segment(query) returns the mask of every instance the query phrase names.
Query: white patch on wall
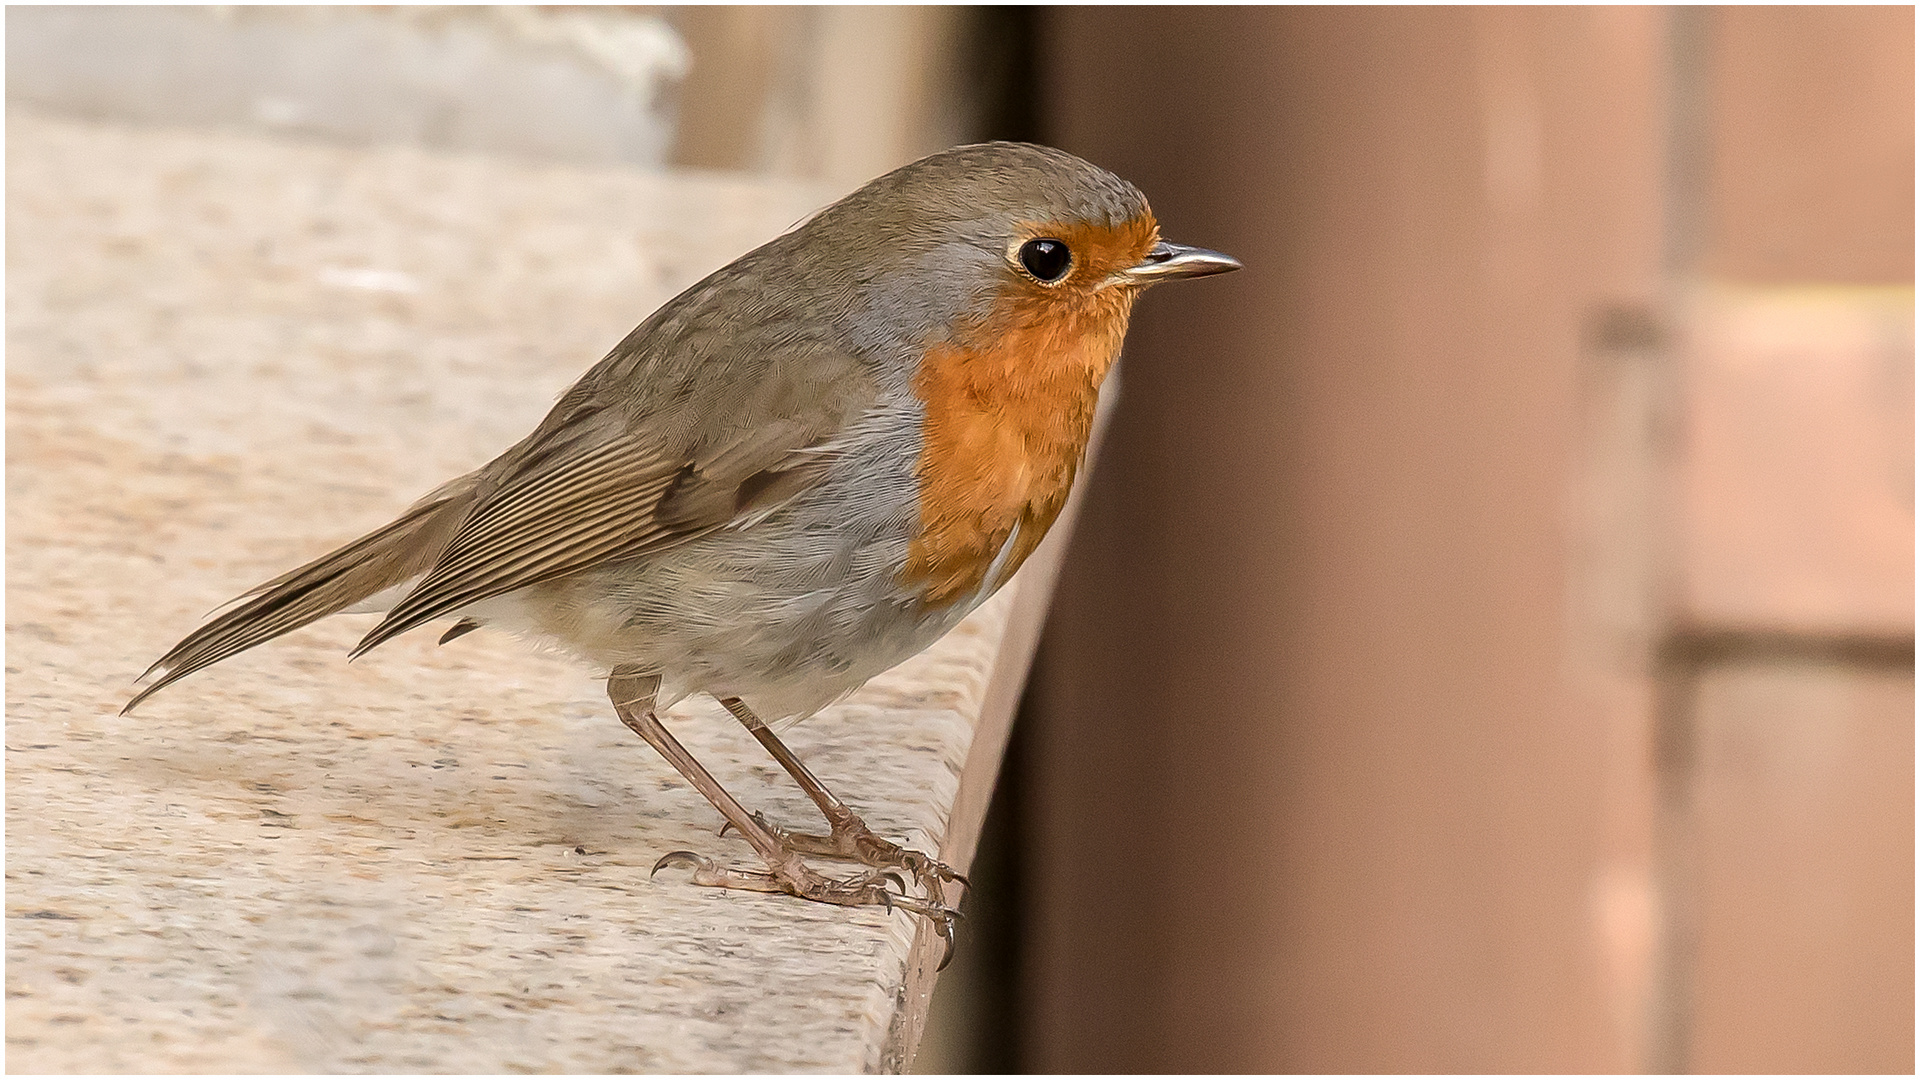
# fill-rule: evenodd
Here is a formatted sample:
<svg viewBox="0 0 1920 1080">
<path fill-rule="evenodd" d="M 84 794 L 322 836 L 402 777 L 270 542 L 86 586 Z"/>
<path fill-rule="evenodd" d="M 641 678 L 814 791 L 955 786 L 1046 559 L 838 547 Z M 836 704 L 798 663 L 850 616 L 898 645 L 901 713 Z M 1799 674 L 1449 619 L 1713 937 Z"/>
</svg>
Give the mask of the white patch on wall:
<svg viewBox="0 0 1920 1080">
<path fill-rule="evenodd" d="M 6 12 L 8 102 L 68 115 L 192 126 L 217 125 L 299 134 L 354 144 L 395 143 L 602 164 L 664 166 L 673 135 L 675 91 L 690 66 L 688 50 L 676 32 L 656 16 L 621 9 L 221 7 L 14 7 Z"/>
</svg>

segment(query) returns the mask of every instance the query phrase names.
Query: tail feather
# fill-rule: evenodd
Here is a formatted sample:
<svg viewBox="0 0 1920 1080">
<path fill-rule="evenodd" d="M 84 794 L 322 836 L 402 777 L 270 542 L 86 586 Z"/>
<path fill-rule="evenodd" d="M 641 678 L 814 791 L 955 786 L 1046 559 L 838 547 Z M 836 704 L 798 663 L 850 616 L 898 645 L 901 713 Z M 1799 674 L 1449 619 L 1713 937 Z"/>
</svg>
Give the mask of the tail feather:
<svg viewBox="0 0 1920 1080">
<path fill-rule="evenodd" d="M 243 602 L 219 615 L 183 639 L 141 676 L 141 681 L 160 670 L 160 677 L 136 694 L 121 711 L 123 716 L 152 694 L 197 670 L 353 605 L 381 591 L 426 573 L 472 506 L 468 492 L 455 492 L 424 500 L 395 521 L 316 560 L 254 588 L 240 598 Z"/>
</svg>

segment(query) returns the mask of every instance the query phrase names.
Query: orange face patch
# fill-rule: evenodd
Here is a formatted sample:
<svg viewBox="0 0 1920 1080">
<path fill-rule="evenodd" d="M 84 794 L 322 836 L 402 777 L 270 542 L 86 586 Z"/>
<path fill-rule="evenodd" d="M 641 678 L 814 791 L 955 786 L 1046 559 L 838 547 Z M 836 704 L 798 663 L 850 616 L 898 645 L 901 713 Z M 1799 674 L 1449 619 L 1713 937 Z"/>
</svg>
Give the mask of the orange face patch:
<svg viewBox="0 0 1920 1080">
<path fill-rule="evenodd" d="M 1061 281 L 1047 286 L 1016 271 L 983 321 L 956 329 L 952 339 L 931 346 L 916 376 L 913 389 L 925 406 L 924 446 L 917 464 L 920 521 L 902 577 L 931 605 L 949 604 L 978 590 L 1017 527 L 1018 535 L 994 583 L 1008 579 L 1044 536 L 1066 501 L 1091 429 L 1099 385 L 1118 355 L 1138 287 L 1107 282 L 1112 274 L 1138 264 L 1157 241 L 1158 227 L 1150 215 L 1115 226 L 1035 224 L 1015 238 L 1009 257 L 1029 238 L 1048 237 L 1065 241 L 1074 255 L 1073 267 Z"/>
</svg>

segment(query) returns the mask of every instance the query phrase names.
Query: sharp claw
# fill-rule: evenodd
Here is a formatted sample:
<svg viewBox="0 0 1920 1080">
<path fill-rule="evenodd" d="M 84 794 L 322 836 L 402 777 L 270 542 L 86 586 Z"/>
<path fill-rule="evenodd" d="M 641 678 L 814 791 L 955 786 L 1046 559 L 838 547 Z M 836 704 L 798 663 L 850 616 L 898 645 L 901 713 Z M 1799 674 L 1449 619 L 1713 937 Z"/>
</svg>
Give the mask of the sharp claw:
<svg viewBox="0 0 1920 1080">
<path fill-rule="evenodd" d="M 718 836 L 723 838 L 727 835 L 728 831 L 734 828 L 733 823 L 730 820 L 724 821 L 718 832 Z"/>
<path fill-rule="evenodd" d="M 936 974 L 944 970 L 951 962 L 957 950 L 954 929 L 954 921 L 958 916 L 958 912 L 954 911 L 951 918 L 941 918 L 937 920 L 937 931 L 943 940 L 945 947 L 942 959 L 936 968 Z"/>
<path fill-rule="evenodd" d="M 667 853 L 656 862 L 650 872 L 650 879 L 662 869 L 669 867 L 690 867 L 698 869 L 708 866 L 711 861 L 694 852 L 682 850 Z"/>
<path fill-rule="evenodd" d="M 907 895 L 907 886 L 903 878 L 898 874 L 891 872 L 887 872 L 882 875 L 884 879 L 892 881 L 901 895 Z"/>
<path fill-rule="evenodd" d="M 962 885 L 963 889 L 970 891 L 971 887 L 970 880 L 967 875 L 943 867 L 948 878 Z"/>
</svg>

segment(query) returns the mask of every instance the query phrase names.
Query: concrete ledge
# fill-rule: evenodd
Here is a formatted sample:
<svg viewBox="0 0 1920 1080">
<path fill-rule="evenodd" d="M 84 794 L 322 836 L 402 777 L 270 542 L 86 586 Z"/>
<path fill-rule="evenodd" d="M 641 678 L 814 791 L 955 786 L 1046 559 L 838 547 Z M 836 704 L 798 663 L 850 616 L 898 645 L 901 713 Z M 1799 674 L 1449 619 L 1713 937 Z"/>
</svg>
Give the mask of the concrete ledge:
<svg viewBox="0 0 1920 1080">
<path fill-rule="evenodd" d="M 672 292 L 828 201 L 830 191 L 773 182 L 605 171 L 61 122 L 13 112 L 8 137 L 7 1041 L 13 1071 L 853 1071 L 904 1068 L 916 1042 L 937 950 L 911 917 L 710 891 L 647 868 L 677 847 L 749 860 L 706 803 L 617 722 L 587 672 L 484 630 L 441 649 L 414 633 L 348 667 L 343 654 L 372 616 L 340 616 L 199 674 L 120 720 L 130 680 L 219 601 L 386 519 L 436 482 L 479 463 L 529 429 L 565 385 Z M 938 646 L 791 733 L 791 745 L 879 829 L 968 864 L 1058 554 L 1059 534 L 1011 587 Z M 705 699 L 675 711 L 668 723 L 739 797 L 784 822 L 810 823 L 811 807 L 739 727 Z"/>
</svg>

